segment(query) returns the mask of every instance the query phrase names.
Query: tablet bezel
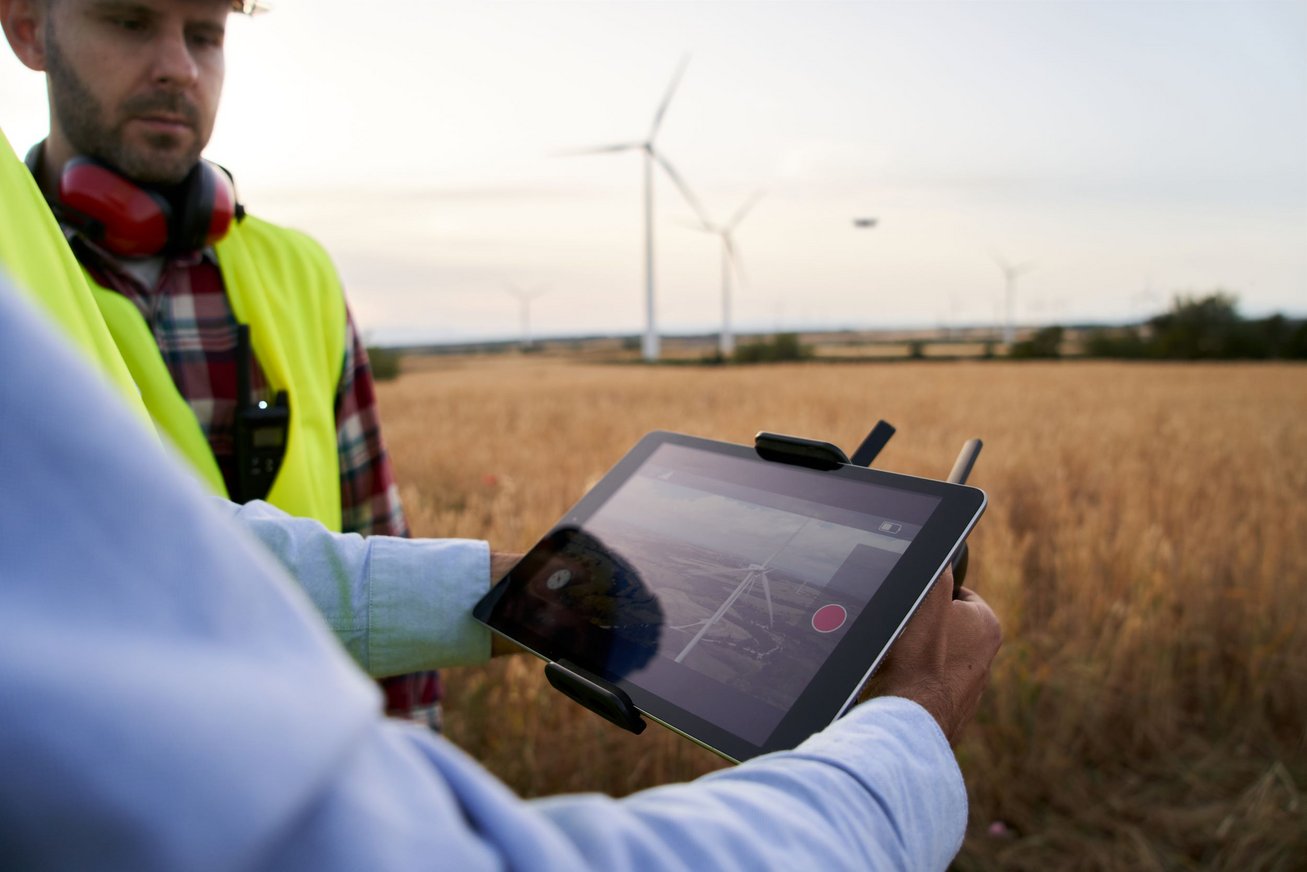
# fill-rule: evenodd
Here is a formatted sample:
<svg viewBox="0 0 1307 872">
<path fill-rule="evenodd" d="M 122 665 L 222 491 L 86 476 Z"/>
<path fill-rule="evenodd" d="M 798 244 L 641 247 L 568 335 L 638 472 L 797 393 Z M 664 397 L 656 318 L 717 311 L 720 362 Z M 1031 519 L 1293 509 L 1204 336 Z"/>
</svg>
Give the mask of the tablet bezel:
<svg viewBox="0 0 1307 872">
<path fill-rule="evenodd" d="M 794 468 L 798 475 L 829 476 L 940 498 L 937 506 L 877 590 L 766 740 L 755 743 L 683 707 L 672 699 L 654 693 L 627 678 L 618 678 L 587 658 L 585 652 L 562 650 L 552 641 L 538 635 L 530 626 L 506 623 L 495 608 L 532 576 L 521 572 L 531 564 L 537 544 L 475 607 L 473 616 L 493 630 L 547 661 L 570 660 L 626 691 L 636 708 L 648 717 L 736 763 L 767 752 L 793 748 L 813 733 L 830 724 L 849 708 L 939 574 L 943 571 L 983 512 L 988 499 L 978 488 L 850 465 L 830 469 Z M 554 532 L 567 527 L 585 528 L 586 523 L 659 447 L 667 444 L 762 464 L 779 462 L 761 458 L 753 447 L 657 430 L 643 437 L 540 541 L 545 542 Z"/>
</svg>

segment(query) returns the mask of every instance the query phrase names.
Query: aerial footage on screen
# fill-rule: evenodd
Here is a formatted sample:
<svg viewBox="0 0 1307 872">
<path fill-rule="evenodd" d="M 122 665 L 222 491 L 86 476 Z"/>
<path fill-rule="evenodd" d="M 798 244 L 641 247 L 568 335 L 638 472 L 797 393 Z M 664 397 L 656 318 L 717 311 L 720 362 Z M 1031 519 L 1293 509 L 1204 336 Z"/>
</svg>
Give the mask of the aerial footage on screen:
<svg viewBox="0 0 1307 872">
<path fill-rule="evenodd" d="M 853 483 L 799 468 L 704 455 L 680 446 L 663 444 L 585 524 L 586 531 L 606 549 L 638 569 L 642 583 L 658 600 L 662 617 L 661 633 L 627 637 L 628 645 L 656 645 L 627 678 L 655 693 L 684 696 L 687 689 L 744 736 L 760 742 L 783 716 L 874 595 L 938 503 L 934 497 Z"/>
</svg>

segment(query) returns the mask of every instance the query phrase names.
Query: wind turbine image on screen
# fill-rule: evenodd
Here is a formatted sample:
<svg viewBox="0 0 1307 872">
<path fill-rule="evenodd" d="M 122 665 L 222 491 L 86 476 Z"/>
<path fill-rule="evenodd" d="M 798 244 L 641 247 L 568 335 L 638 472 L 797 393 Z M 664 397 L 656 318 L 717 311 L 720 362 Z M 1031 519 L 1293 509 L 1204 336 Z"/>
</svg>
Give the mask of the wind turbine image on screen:
<svg viewBox="0 0 1307 872">
<path fill-rule="evenodd" d="M 646 327 L 642 345 L 642 355 L 645 361 L 656 361 L 661 353 L 656 323 L 653 228 L 653 179 L 655 163 L 662 168 L 700 218 L 704 216 L 703 210 L 678 172 L 663 154 L 656 149 L 655 141 L 668 108 L 689 61 L 688 56 L 682 59 L 656 112 L 647 137 L 641 141 L 619 143 L 591 148 L 567 151 L 566 154 L 577 155 L 643 151 L 645 256 L 646 276 Z"/>
<path fill-rule="evenodd" d="M 769 574 L 773 569 L 772 563 L 808 525 L 812 519 L 805 519 L 762 563 L 751 563 L 745 567 L 728 568 L 727 572 L 742 572 L 743 576 L 741 581 L 713 615 L 702 621 L 699 630 L 674 659 L 678 663 L 682 662 L 700 641 L 727 613 L 736 602 L 760 583 L 767 605 L 769 626 L 774 625 L 774 613 L 772 603 Z M 684 629 L 695 624 L 690 624 L 673 629 Z M 714 573 L 720 573 L 723 567 L 716 567 Z"/>
<path fill-rule="evenodd" d="M 731 324 L 732 271 L 739 278 L 742 286 L 745 281 L 745 274 L 732 233 L 763 196 L 763 191 L 757 191 L 747 200 L 727 223 L 720 225 L 704 218 L 700 225 L 686 224 L 690 228 L 718 236 L 722 245 L 721 279 L 722 285 L 722 327 L 719 336 L 719 353 L 724 358 L 728 358 L 733 354 L 735 345 Z"/>
</svg>

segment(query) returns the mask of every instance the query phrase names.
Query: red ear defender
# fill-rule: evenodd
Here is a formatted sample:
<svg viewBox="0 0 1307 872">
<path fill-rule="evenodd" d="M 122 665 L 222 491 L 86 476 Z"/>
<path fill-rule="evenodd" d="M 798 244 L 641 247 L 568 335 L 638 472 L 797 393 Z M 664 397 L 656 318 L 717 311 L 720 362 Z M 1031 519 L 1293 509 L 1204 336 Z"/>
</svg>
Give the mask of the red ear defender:
<svg viewBox="0 0 1307 872">
<path fill-rule="evenodd" d="M 164 196 L 133 183 L 94 158 L 76 157 L 66 164 L 60 179 L 59 198 L 67 218 L 92 240 L 115 254 L 126 257 L 153 256 L 166 250 L 177 252 L 196 251 L 216 242 L 225 236 L 239 211 L 233 182 L 224 170 L 206 161 L 200 161 L 182 183 L 177 215 Z"/>
<path fill-rule="evenodd" d="M 78 156 L 67 163 L 60 178 L 59 197 L 61 204 L 73 213 L 73 217 L 90 237 L 114 253 L 131 258 L 159 253 L 168 243 L 171 210 L 167 202 L 159 195 L 141 188 L 94 159 Z"/>
<path fill-rule="evenodd" d="M 169 249 L 182 252 L 195 251 L 210 245 L 225 237 L 237 212 L 234 184 L 224 169 L 207 161 L 200 161 L 183 182 L 183 194 L 180 211 L 171 230 Z"/>
<path fill-rule="evenodd" d="M 214 180 L 215 192 L 204 245 L 211 245 L 222 239 L 230 229 L 232 222 L 243 215 L 243 211 L 237 201 L 234 182 L 225 169 L 206 161 L 201 164 L 209 170 Z"/>
</svg>

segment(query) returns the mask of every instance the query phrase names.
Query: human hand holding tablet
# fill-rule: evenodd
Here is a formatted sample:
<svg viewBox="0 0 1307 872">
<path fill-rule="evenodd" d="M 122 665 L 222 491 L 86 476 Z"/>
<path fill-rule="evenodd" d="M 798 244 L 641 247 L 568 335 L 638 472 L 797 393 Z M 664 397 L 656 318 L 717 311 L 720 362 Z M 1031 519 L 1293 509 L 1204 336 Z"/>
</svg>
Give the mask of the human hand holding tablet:
<svg viewBox="0 0 1307 872">
<path fill-rule="evenodd" d="M 552 663 L 550 679 L 571 696 L 630 729 L 639 729 L 640 712 L 733 761 L 796 745 L 843 714 L 985 509 L 985 495 L 975 488 L 852 466 L 833 446 L 778 437 L 751 447 L 657 431 L 645 437 L 538 543 L 478 605 L 473 614 L 497 632 Z"/>
<path fill-rule="evenodd" d="M 867 689 L 870 696 L 897 696 L 919 703 L 936 721 L 951 745 L 956 743 L 962 730 L 975 714 L 983 691 L 988 683 L 992 662 L 1002 642 L 1002 631 L 997 617 L 981 597 L 971 590 L 962 587 L 957 595 L 950 595 L 948 570 L 933 586 L 895 643 Z"/>
</svg>

